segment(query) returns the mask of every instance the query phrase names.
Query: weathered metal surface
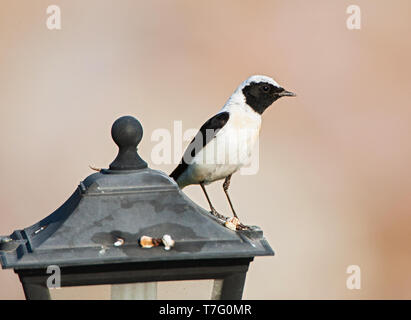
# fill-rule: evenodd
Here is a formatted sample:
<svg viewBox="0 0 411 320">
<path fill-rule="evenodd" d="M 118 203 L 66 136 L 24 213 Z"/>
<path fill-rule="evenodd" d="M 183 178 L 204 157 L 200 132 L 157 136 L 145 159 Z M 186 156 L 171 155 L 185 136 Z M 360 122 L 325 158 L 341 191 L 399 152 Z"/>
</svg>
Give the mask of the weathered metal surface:
<svg viewBox="0 0 411 320">
<path fill-rule="evenodd" d="M 16 230 L 8 237 L 0 237 L 0 260 L 3 268 L 28 269 L 42 268 L 54 264 L 61 266 L 73 266 L 154 261 L 179 261 L 184 260 L 242 258 L 274 254 L 258 226 L 249 230 L 233 231 L 226 228 L 213 216 L 190 200 L 165 173 L 145 167 L 144 162 L 137 154 L 135 147 L 140 140 L 142 135 L 134 122 L 126 117 L 116 121 L 116 130 L 113 138 L 123 151 L 117 158 L 114 168 L 121 168 L 117 170 L 111 168 L 91 175 L 81 182 L 70 198 L 57 210 L 39 222 L 22 230 Z M 169 234 L 175 241 L 175 246 L 169 251 L 160 246 L 148 249 L 138 246 L 138 239 L 143 235 L 160 238 L 165 234 Z M 132 143 L 135 155 L 129 154 L 130 150 L 128 143 Z M 138 169 L 132 170 L 134 161 Z M 124 167 L 121 159 L 126 159 Z"/>
</svg>

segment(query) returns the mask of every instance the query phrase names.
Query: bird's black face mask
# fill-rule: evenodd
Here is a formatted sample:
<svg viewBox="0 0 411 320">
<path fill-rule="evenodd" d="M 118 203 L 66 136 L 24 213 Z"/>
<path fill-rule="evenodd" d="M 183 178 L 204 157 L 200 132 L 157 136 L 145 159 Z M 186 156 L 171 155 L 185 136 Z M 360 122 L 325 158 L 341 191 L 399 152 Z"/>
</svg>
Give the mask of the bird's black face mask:
<svg viewBox="0 0 411 320">
<path fill-rule="evenodd" d="M 261 115 L 271 104 L 280 98 L 284 96 L 295 96 L 295 94 L 291 92 L 287 91 L 281 87 L 277 87 L 270 83 L 265 82 L 261 82 L 257 83 L 253 82 L 242 89 L 243 93 L 246 99 L 246 103 L 254 110 Z"/>
</svg>

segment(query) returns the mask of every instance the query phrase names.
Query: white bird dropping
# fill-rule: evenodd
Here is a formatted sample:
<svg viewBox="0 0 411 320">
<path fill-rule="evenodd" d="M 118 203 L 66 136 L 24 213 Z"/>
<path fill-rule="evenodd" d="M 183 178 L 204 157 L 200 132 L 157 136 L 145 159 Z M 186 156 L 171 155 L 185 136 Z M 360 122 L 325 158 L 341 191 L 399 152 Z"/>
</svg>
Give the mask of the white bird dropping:
<svg viewBox="0 0 411 320">
<path fill-rule="evenodd" d="M 165 250 L 169 250 L 174 246 L 175 242 L 171 237 L 171 236 L 167 234 L 163 236 L 162 241 L 164 245 L 165 249 Z"/>
</svg>

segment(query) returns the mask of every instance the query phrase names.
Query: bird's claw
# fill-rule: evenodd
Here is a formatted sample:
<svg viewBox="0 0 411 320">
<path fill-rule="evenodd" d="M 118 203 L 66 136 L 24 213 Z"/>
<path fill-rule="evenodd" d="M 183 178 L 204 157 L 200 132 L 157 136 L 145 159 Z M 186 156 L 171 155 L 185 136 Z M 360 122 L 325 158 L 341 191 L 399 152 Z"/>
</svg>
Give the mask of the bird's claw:
<svg viewBox="0 0 411 320">
<path fill-rule="evenodd" d="M 216 217 L 220 219 L 225 221 L 227 218 L 223 215 L 222 215 L 219 213 L 213 208 L 212 208 L 210 212 L 212 214 Z"/>
<path fill-rule="evenodd" d="M 236 227 L 237 230 L 245 230 L 249 229 L 249 227 L 240 222 Z"/>
<path fill-rule="evenodd" d="M 249 227 L 241 223 L 237 217 L 236 217 L 227 218 L 227 219 L 225 223 L 225 227 L 226 227 L 234 231 L 239 230 L 245 230 L 249 228 Z"/>
<path fill-rule="evenodd" d="M 210 213 L 222 221 L 226 227 L 234 231 L 237 230 L 245 230 L 249 229 L 249 227 L 240 222 L 238 218 L 236 217 L 227 217 L 219 213 L 213 208 L 210 211 Z"/>
</svg>

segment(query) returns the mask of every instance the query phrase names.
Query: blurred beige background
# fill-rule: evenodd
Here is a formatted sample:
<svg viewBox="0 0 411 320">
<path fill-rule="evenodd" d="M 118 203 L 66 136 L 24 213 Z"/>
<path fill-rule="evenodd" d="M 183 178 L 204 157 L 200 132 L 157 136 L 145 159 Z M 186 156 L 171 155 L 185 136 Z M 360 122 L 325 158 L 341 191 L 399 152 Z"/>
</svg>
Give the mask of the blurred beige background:
<svg viewBox="0 0 411 320">
<path fill-rule="evenodd" d="M 151 150 L 156 143 L 149 138 L 156 128 L 173 129 L 173 120 L 183 120 L 183 130 L 200 127 L 204 121 L 220 109 L 239 83 L 252 74 L 265 74 L 273 77 L 286 88 L 299 93 L 297 98 L 280 100 L 264 114 L 260 143 L 260 171 L 254 176 L 233 176 L 231 193 L 239 214 L 246 223 L 260 225 L 276 253 L 276 257 L 258 258 L 250 266 L 244 294 L 246 299 L 320 299 L 411 298 L 411 116 L 411 37 L 411 1 L 358 0 L 342 1 L 315 0 L 145 1 L 60 0 L 46 1 L 2 0 L 0 15 L 0 156 L 0 234 L 5 235 L 30 225 L 52 212 L 66 200 L 80 181 L 93 172 L 87 166 L 107 167 L 117 152 L 110 136 L 111 123 L 120 115 L 134 115 L 142 122 L 145 132 L 139 151 L 153 168 L 170 172 L 175 165 L 154 165 L 150 158 Z M 0 299 L 23 299 L 23 292 L 17 276 L 11 270 L 0 270 Z M 51 4 L 59 4 L 62 14 L 62 30 L 53 32 L 46 28 L 46 7 Z M 362 30 L 351 31 L 346 28 L 346 8 L 351 4 L 360 5 L 362 15 Z M 361 290 L 348 290 L 346 268 L 350 265 L 361 266 L 362 286 Z M 220 211 L 230 213 L 220 185 L 209 186 L 211 196 Z M 102 298 L 103 290 L 87 288 L 80 292 L 68 290 L 65 298 Z M 200 187 L 193 186 L 184 190 L 195 201 L 208 208 Z"/>
</svg>

